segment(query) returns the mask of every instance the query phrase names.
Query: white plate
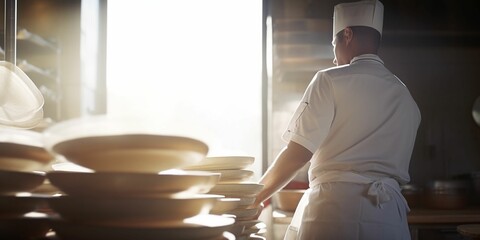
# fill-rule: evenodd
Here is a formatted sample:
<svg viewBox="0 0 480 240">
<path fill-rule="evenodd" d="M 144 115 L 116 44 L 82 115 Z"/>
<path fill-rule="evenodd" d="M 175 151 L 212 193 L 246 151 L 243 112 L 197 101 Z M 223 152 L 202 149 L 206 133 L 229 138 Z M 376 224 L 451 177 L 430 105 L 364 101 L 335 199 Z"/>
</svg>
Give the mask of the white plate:
<svg viewBox="0 0 480 240">
<path fill-rule="evenodd" d="M 210 189 L 216 185 L 220 176 L 218 173 L 178 171 L 176 172 L 156 174 L 150 173 L 128 173 L 106 172 L 80 172 L 55 171 L 47 173 L 47 177 L 52 184 L 71 196 L 108 196 L 128 196 L 133 197 L 162 195 L 169 194 L 188 194 L 207 193 Z"/>
<path fill-rule="evenodd" d="M 62 192 L 56 187 L 51 184 L 50 181 L 46 180 L 43 183 L 31 191 L 34 194 L 40 194 L 53 196 L 54 195 L 61 194 Z"/>
<path fill-rule="evenodd" d="M 261 235 L 266 233 L 266 228 L 267 227 L 263 228 L 251 227 L 253 228 L 248 228 L 244 229 L 244 230 L 241 235 L 248 235 L 246 236 L 253 234 L 257 234 Z"/>
<path fill-rule="evenodd" d="M 239 198 L 222 198 L 218 199 L 214 206 L 211 210 L 210 213 L 219 215 L 224 214 L 231 210 L 235 209 L 239 206 L 240 200 Z"/>
<path fill-rule="evenodd" d="M 47 197 L 33 196 L 20 196 L 0 195 L 0 219 L 10 217 L 17 216 L 15 217 L 21 216 L 26 213 L 31 212 L 36 210 L 43 205 L 45 205 L 47 201 Z"/>
<path fill-rule="evenodd" d="M 242 169 L 246 168 L 250 166 L 254 163 L 254 157 L 246 156 L 219 156 L 217 157 L 208 157 L 201 161 L 196 164 L 193 164 L 184 168 L 190 170 L 204 170 L 208 171 L 221 170 L 235 170 Z"/>
<path fill-rule="evenodd" d="M 235 225 L 243 226 L 245 228 L 250 228 L 255 226 L 258 225 L 262 226 L 266 224 L 260 220 L 254 219 L 256 220 L 240 220 L 235 222 Z"/>
<path fill-rule="evenodd" d="M 28 192 L 33 190 L 39 186 L 44 182 L 45 178 L 45 174 L 40 172 L 24 172 L 14 171 L 0 170 L 0 194 L 12 194 L 20 192 Z"/>
<path fill-rule="evenodd" d="M 264 185 L 256 183 L 250 183 L 244 182 L 246 183 L 220 183 L 216 185 L 211 189 L 209 193 L 223 195 L 227 197 L 250 197 L 254 196 L 259 192 L 260 192 Z"/>
<path fill-rule="evenodd" d="M 255 201 L 256 197 L 239 197 L 240 201 L 239 206 L 248 206 L 252 205 Z"/>
<path fill-rule="evenodd" d="M 26 158 L 10 157 L 4 157 L 0 156 L 0 170 L 13 171 L 29 172 L 36 171 L 40 171 L 45 168 L 48 164 L 45 162 L 33 159 Z M 0 148 L 2 148 L 1 145 Z"/>
<path fill-rule="evenodd" d="M 134 226 L 111 226 L 93 225 L 74 223 L 70 223 L 58 220 L 52 222 L 54 231 L 62 238 L 73 240 L 104 240 L 108 239 L 123 240 L 147 240 L 170 239 L 187 240 L 210 239 L 222 239 L 223 233 L 228 230 L 233 226 L 235 219 L 213 215 L 200 215 L 180 221 L 167 223 L 163 222 L 153 223 Z"/>
<path fill-rule="evenodd" d="M 30 213 L 25 215 L 14 217 L 0 217 L 0 227 L 1 239 L 43 239 L 48 232 L 51 228 L 50 224 L 50 220 L 46 214 L 38 213 Z"/>
<path fill-rule="evenodd" d="M 69 161 L 81 166 L 97 171 L 120 172 L 138 172 L 157 173 L 163 170 L 178 168 L 187 165 L 196 163 L 202 160 L 208 152 L 208 146 L 204 143 L 194 139 L 176 136 L 172 136 L 145 134 L 126 134 L 122 135 L 100 136 L 85 137 L 67 140 L 56 144 L 52 146 L 52 151 L 63 156 Z"/>
<path fill-rule="evenodd" d="M 101 196 L 95 197 L 79 197 L 67 196 L 53 197 L 48 200 L 50 207 L 62 217 L 67 220 L 92 223 L 115 224 L 120 224 L 136 222 L 161 221 L 176 221 L 191 217 L 200 214 L 208 214 L 218 198 L 223 196 L 205 194 L 185 197 L 159 197 L 155 198 L 141 197 L 130 198 L 126 197 L 105 197 Z"/>
<path fill-rule="evenodd" d="M 48 164 L 53 161 L 54 157 L 44 148 L 42 134 L 30 130 L 14 129 L 0 129 L 0 169 L 4 170 L 19 171 L 29 171 L 40 170 Z"/>
<path fill-rule="evenodd" d="M 249 180 L 253 177 L 254 173 L 252 170 L 242 169 L 238 169 L 240 170 L 221 170 L 213 171 L 211 172 L 216 172 L 221 174 L 220 178 L 219 183 L 235 183 L 244 182 Z"/>
<path fill-rule="evenodd" d="M 0 142 L 3 143 L 15 143 L 21 145 L 33 146 L 34 147 L 42 148 L 44 147 L 43 136 L 42 134 L 36 131 L 31 130 L 21 129 L 8 128 L 2 129 L 0 127 Z"/>
<path fill-rule="evenodd" d="M 258 212 L 260 210 L 256 208 L 247 209 L 245 208 L 239 208 L 241 209 L 236 209 L 228 211 L 226 214 L 228 214 L 235 215 L 237 220 L 252 220 Z"/>
</svg>

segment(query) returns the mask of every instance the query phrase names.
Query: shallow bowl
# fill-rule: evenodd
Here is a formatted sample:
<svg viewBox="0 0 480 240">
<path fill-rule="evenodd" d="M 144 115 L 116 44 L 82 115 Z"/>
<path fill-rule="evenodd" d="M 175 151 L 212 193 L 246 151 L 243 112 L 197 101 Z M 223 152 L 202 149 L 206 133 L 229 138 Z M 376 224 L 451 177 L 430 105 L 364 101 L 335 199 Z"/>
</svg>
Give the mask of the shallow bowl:
<svg viewBox="0 0 480 240">
<path fill-rule="evenodd" d="M 72 196 L 122 196 L 139 197 L 152 196 L 166 194 L 187 194 L 207 193 L 217 182 L 220 176 L 218 173 L 180 171 L 175 173 L 163 173 L 159 174 L 149 173 L 130 173 L 108 172 L 80 172 L 55 171 L 47 173 L 47 177 L 52 184 L 64 192 Z"/>
</svg>

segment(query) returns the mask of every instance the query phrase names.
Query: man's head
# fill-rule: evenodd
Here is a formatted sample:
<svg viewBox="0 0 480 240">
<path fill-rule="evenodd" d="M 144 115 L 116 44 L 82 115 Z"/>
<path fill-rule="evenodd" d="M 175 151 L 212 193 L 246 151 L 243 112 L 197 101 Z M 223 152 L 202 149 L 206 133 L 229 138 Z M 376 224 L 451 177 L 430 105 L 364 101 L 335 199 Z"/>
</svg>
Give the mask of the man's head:
<svg viewBox="0 0 480 240">
<path fill-rule="evenodd" d="M 358 1 L 360 2 L 346 3 L 335 5 L 333 23 L 334 21 L 333 32 L 334 34 L 332 43 L 334 47 L 335 58 L 334 63 L 338 65 L 348 64 L 353 57 L 363 54 L 369 53 L 376 54 L 379 48 L 383 25 L 383 4 L 379 1 Z"/>
</svg>

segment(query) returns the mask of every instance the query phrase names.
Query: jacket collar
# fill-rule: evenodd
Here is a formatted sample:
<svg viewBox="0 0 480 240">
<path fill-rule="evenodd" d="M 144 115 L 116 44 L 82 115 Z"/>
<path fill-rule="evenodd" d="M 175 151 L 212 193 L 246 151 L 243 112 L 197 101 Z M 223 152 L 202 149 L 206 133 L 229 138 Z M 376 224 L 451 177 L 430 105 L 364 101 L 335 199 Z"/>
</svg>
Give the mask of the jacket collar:
<svg viewBox="0 0 480 240">
<path fill-rule="evenodd" d="M 365 61 L 363 60 L 373 61 L 380 62 L 378 63 L 384 64 L 384 62 L 380 59 L 378 55 L 372 54 L 364 54 L 355 57 L 351 60 L 350 64 L 352 64 L 359 61 Z"/>
</svg>

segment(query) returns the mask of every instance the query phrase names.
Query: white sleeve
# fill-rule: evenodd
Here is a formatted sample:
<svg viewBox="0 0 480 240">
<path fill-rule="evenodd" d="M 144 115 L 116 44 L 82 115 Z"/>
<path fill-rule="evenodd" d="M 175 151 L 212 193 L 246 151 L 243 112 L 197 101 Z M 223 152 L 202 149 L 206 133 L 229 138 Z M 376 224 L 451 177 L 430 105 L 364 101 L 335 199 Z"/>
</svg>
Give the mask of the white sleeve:
<svg viewBox="0 0 480 240">
<path fill-rule="evenodd" d="M 329 133 L 330 128 L 334 115 L 334 105 L 333 88 L 331 82 L 326 75 L 325 72 L 318 72 L 315 76 L 307 88 L 299 105 L 290 121 L 287 129 L 282 136 L 283 140 L 288 141 L 293 141 L 303 146 L 313 153 L 318 149 L 320 145 Z"/>
</svg>

